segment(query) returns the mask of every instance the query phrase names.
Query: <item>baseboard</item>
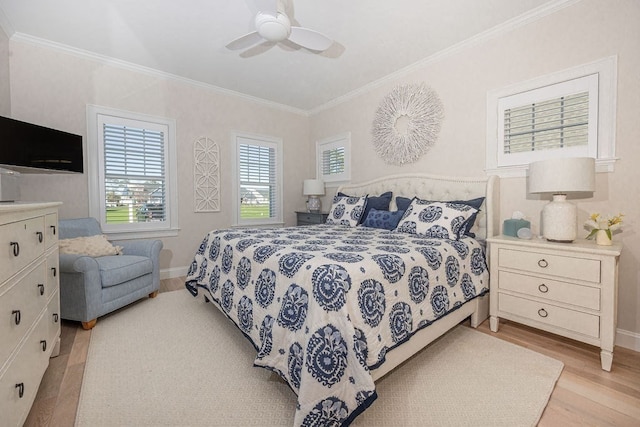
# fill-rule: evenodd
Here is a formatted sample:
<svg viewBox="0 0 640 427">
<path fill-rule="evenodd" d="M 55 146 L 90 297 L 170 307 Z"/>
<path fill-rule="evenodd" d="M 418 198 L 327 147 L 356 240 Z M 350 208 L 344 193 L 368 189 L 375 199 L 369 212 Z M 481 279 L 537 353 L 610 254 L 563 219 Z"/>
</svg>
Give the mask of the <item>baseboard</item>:
<svg viewBox="0 0 640 427">
<path fill-rule="evenodd" d="M 165 269 L 161 269 L 160 272 L 160 280 L 175 278 L 179 277 L 186 276 L 188 271 L 188 267 L 175 267 L 173 268 Z"/>
<path fill-rule="evenodd" d="M 615 345 L 626 348 L 635 351 L 640 352 L 640 333 L 618 329 L 617 330 Z"/>
</svg>

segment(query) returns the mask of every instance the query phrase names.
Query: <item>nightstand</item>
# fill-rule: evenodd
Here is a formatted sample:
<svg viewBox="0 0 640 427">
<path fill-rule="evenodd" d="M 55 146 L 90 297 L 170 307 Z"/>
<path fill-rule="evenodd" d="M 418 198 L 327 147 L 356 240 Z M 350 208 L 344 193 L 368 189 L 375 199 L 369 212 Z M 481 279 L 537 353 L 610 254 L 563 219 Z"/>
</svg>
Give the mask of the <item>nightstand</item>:
<svg viewBox="0 0 640 427">
<path fill-rule="evenodd" d="M 329 213 L 315 212 L 296 211 L 297 217 L 297 226 L 311 225 L 316 224 L 321 224 L 325 223 Z"/>
<path fill-rule="evenodd" d="M 500 318 L 506 319 L 600 347 L 602 370 L 611 371 L 617 320 L 617 299 L 618 263 L 622 245 L 614 242 L 613 246 L 600 246 L 591 241 L 577 240 L 572 243 L 555 243 L 540 239 L 526 240 L 505 236 L 488 237 L 490 267 L 490 327 L 493 332 L 498 332 Z"/>
</svg>

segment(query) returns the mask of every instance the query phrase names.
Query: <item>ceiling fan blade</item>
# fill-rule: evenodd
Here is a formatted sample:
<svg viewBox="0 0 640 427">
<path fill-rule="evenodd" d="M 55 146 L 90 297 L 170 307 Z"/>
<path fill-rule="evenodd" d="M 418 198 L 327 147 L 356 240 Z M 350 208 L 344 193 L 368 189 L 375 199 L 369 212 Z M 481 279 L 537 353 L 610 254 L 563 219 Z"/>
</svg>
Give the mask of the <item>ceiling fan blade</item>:
<svg viewBox="0 0 640 427">
<path fill-rule="evenodd" d="M 258 8 L 258 11 L 263 13 L 268 14 L 275 16 L 278 11 L 278 0 L 255 0 L 256 7 Z"/>
<path fill-rule="evenodd" d="M 317 51 L 323 51 L 329 48 L 333 43 L 333 41 L 323 34 L 307 28 L 299 27 L 291 27 L 291 31 L 288 39 L 293 42 L 305 48 Z"/>
<path fill-rule="evenodd" d="M 244 35 L 232 41 L 226 45 L 226 49 L 227 48 L 231 50 L 235 50 L 246 49 L 262 42 L 265 40 L 260 35 L 257 31 L 255 31 Z"/>
</svg>

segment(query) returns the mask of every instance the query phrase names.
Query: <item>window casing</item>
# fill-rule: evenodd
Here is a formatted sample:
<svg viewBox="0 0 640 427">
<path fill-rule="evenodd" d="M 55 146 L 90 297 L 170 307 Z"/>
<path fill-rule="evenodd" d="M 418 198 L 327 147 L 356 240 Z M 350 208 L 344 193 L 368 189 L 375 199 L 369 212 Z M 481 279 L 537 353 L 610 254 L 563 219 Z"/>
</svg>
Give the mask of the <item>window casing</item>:
<svg viewBox="0 0 640 427">
<path fill-rule="evenodd" d="M 350 149 L 350 133 L 346 133 L 317 141 L 316 144 L 317 178 L 329 183 L 345 182 L 351 180 L 351 173 L 350 160 L 351 156 Z"/>
<path fill-rule="evenodd" d="M 595 157 L 598 171 L 613 170 L 615 147 L 615 127 L 616 57 L 606 59 L 488 93 L 487 104 L 487 173 L 503 176 L 525 176 L 529 163 L 539 160 L 562 157 Z"/>
<path fill-rule="evenodd" d="M 254 135 L 236 133 L 233 137 L 234 147 L 234 214 L 236 225 L 242 226 L 255 225 L 279 225 L 283 223 L 282 194 L 282 141 L 276 138 Z"/>
<path fill-rule="evenodd" d="M 177 204 L 175 162 L 175 121 L 100 107 L 88 106 L 88 150 L 90 171 L 98 171 L 90 174 L 90 214 L 99 220 L 103 232 L 113 237 L 128 238 L 177 235 Z"/>
</svg>

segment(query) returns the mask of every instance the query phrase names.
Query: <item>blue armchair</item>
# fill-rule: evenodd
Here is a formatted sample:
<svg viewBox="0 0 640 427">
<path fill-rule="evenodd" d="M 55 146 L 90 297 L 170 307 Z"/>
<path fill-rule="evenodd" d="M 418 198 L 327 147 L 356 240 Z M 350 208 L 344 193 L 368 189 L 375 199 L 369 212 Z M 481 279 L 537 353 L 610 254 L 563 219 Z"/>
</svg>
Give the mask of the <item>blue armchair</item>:
<svg viewBox="0 0 640 427">
<path fill-rule="evenodd" d="M 90 329 L 94 327 L 99 317 L 123 307 L 148 295 L 151 299 L 157 295 L 160 281 L 159 274 L 159 254 L 163 246 L 160 240 L 127 240 L 111 242 L 123 248 L 123 255 L 92 257 L 84 255 L 60 254 L 60 309 L 62 318 L 81 322 L 84 329 Z M 59 239 L 65 239 L 102 234 L 98 221 L 93 218 L 59 220 Z"/>
</svg>

